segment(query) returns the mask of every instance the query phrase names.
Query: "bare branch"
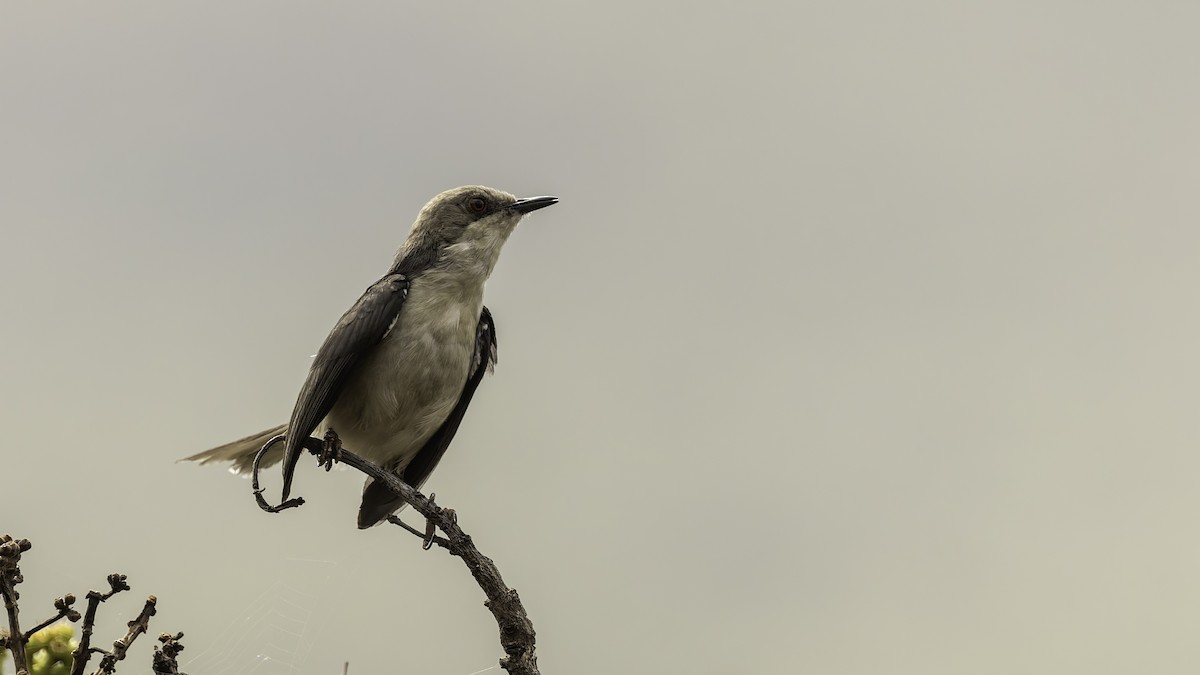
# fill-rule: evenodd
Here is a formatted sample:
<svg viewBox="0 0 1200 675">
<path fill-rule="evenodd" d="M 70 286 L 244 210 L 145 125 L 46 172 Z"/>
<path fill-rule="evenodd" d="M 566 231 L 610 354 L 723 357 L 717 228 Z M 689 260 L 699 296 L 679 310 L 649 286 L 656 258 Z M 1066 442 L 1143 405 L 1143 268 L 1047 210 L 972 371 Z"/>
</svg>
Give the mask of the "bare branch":
<svg viewBox="0 0 1200 675">
<path fill-rule="evenodd" d="M 492 613 L 499 627 L 500 641 L 506 655 L 500 661 L 500 666 L 513 675 L 539 675 L 535 649 L 535 631 L 516 591 L 507 587 L 493 561 L 479 552 L 469 535 L 465 534 L 458 525 L 455 511 L 441 507 L 391 473 L 342 448 L 338 460 L 382 483 L 445 534 L 445 538 L 433 536 L 433 530 L 423 533 L 400 522 L 398 518 L 389 520 L 426 540 L 428 544 L 436 543 L 464 562 L 487 597 L 485 605 Z M 272 442 L 279 442 L 273 439 L 260 452 L 255 462 L 252 485 L 256 499 L 263 510 L 275 512 L 302 504 L 303 500 L 297 497 L 277 506 L 272 506 L 265 501 L 258 483 L 258 461 Z M 322 448 L 318 442 L 305 444 L 306 449 L 320 457 Z"/>
<path fill-rule="evenodd" d="M 117 662 L 124 659 L 128 649 L 140 634 L 147 632 L 149 620 L 156 612 L 156 596 L 150 595 L 139 615 L 129 622 L 127 634 L 122 638 L 114 642 L 112 651 L 104 654 L 99 666 L 93 675 L 112 675 L 115 671 Z"/>
<path fill-rule="evenodd" d="M 177 656 L 185 647 L 179 642 L 183 636 L 182 631 L 173 636 L 165 633 L 159 635 L 158 639 L 163 645 L 160 649 L 157 645 L 154 650 L 152 669 L 156 675 L 184 675 L 178 669 Z"/>
<path fill-rule="evenodd" d="M 12 654 L 17 675 L 27 675 L 29 666 L 25 648 L 27 639 L 20 629 L 18 616 L 19 612 L 18 600 L 20 596 L 15 587 L 23 581 L 19 566 L 21 554 L 31 548 L 31 543 L 24 539 L 16 540 L 7 534 L 0 537 L 0 594 L 3 598 L 8 618 L 9 628 L 7 647 Z"/>
<path fill-rule="evenodd" d="M 304 504 L 303 498 L 297 498 L 291 499 L 277 506 L 271 506 L 262 495 L 263 490 L 259 484 L 259 470 L 261 461 L 271 447 L 276 444 L 285 440 L 285 435 L 280 434 L 269 439 L 257 453 L 252 463 L 252 489 L 257 503 L 261 509 L 273 513 L 300 506 Z"/>
<path fill-rule="evenodd" d="M 20 629 L 18 618 L 18 594 L 14 588 L 23 581 L 19 566 L 21 554 L 32 547 L 28 540 L 16 540 L 6 534 L 0 538 L 0 592 L 3 596 L 9 620 L 9 634 L 0 639 L 0 649 L 6 649 L 13 654 L 17 675 L 29 675 L 30 665 L 26 646 L 34 635 L 63 618 L 75 623 L 82 617 L 73 607 L 77 599 L 73 593 L 53 600 L 57 614 L 24 633 Z M 126 635 L 113 643 L 113 649 L 109 651 L 89 646 L 99 605 L 118 593 L 130 589 L 125 575 L 114 573 L 106 577 L 110 588 L 106 594 L 90 590 L 87 595 L 88 602 L 79 644 L 71 653 L 72 660 L 71 675 L 81 675 L 92 653 L 104 655 L 94 675 L 113 675 L 118 661 L 123 660 L 129 648 L 140 634 L 147 633 L 149 620 L 156 612 L 156 597 L 149 596 L 140 614 L 129 623 Z M 178 641 L 184 635 L 180 633 L 174 636 L 164 634 L 159 637 L 164 646 L 160 649 L 156 647 L 153 664 L 156 672 L 165 675 L 180 675 L 174 657 L 184 648 Z"/>
<path fill-rule="evenodd" d="M 93 590 L 87 593 L 88 605 L 85 612 L 80 641 L 73 653 L 73 663 L 71 675 L 82 675 L 93 651 L 90 647 L 90 641 L 94 628 L 95 616 L 99 605 L 119 592 L 131 589 L 126 582 L 126 575 L 114 573 L 106 577 L 110 587 L 110 592 L 102 594 Z"/>
<path fill-rule="evenodd" d="M 54 599 L 54 605 L 58 612 L 56 615 L 44 621 L 33 628 L 26 631 L 24 636 L 27 641 L 33 635 L 64 617 L 73 622 L 78 621 L 81 617 L 80 613 L 72 608 L 76 598 L 74 594 L 67 593 L 64 597 Z"/>
</svg>

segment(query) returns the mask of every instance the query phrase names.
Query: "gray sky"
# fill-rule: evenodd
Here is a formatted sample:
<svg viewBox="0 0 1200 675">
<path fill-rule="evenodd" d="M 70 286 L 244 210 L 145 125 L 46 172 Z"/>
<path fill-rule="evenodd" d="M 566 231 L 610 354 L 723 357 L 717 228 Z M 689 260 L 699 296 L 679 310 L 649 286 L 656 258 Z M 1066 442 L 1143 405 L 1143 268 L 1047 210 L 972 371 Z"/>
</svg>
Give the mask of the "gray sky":
<svg viewBox="0 0 1200 675">
<path fill-rule="evenodd" d="M 524 195 L 558 194 L 562 204 L 531 216 L 512 237 L 487 291 L 498 325 L 501 360 L 429 485 L 522 595 L 537 628 L 544 673 L 1184 673 L 1200 664 L 1197 456 L 1200 130 L 1200 6 L 1186 3 L 842 2 L 727 5 L 615 3 L 109 2 L 3 4 L 0 10 L 0 264 L 5 432 L 0 529 L 35 541 L 26 559 L 25 617 L 41 618 L 55 595 L 99 586 L 111 570 L 128 573 L 135 592 L 108 603 L 103 641 L 112 640 L 150 592 L 161 598 L 153 631 L 184 630 L 189 673 L 262 675 L 396 672 L 465 675 L 493 666 L 500 654 L 495 627 L 465 566 L 389 528 L 354 529 L 360 477 L 302 466 L 296 482 L 308 505 L 274 517 L 255 508 L 247 480 L 173 460 L 286 420 L 310 358 L 337 317 L 385 268 L 423 202 L 446 187 L 479 182 Z"/>
</svg>

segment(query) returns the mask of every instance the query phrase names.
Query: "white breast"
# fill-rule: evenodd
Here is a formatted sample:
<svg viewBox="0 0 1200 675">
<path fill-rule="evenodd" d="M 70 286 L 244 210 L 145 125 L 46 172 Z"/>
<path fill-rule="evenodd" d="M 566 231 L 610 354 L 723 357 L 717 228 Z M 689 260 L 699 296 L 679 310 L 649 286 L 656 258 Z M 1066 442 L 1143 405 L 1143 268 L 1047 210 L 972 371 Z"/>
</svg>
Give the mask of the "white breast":
<svg viewBox="0 0 1200 675">
<path fill-rule="evenodd" d="M 482 283 L 462 285 L 435 272 L 415 279 L 396 324 L 384 339 L 359 365 L 317 434 L 323 433 L 326 427 L 334 427 L 347 450 L 395 470 L 406 465 L 442 423 L 456 404 L 467 378 L 472 361 L 477 326 L 482 306 Z"/>
</svg>

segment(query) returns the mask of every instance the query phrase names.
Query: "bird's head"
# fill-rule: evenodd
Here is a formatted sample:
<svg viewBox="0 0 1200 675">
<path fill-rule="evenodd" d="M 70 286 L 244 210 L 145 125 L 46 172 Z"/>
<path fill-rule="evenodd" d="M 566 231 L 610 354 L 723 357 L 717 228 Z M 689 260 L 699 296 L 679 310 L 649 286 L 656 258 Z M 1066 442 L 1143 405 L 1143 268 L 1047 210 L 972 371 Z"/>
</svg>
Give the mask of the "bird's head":
<svg viewBox="0 0 1200 675">
<path fill-rule="evenodd" d="M 557 203 L 557 198 L 548 196 L 520 199 L 506 192 L 483 186 L 465 186 L 443 192 L 429 201 L 421 211 L 397 257 L 395 271 L 415 275 L 435 268 L 458 267 L 486 278 L 494 268 L 503 244 L 523 217 L 530 212 Z"/>
</svg>

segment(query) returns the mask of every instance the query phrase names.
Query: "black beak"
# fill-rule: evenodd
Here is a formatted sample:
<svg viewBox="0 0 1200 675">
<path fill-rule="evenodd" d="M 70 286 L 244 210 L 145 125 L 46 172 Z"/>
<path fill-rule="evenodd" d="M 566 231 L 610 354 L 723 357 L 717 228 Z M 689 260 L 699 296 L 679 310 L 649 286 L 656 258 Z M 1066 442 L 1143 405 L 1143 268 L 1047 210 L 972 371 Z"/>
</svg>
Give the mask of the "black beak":
<svg viewBox="0 0 1200 675">
<path fill-rule="evenodd" d="M 550 206 L 558 202 L 558 198 L 551 196 L 541 196 L 537 197 L 527 198 L 520 199 L 506 207 L 521 214 L 526 214 L 536 210 Z"/>
</svg>

